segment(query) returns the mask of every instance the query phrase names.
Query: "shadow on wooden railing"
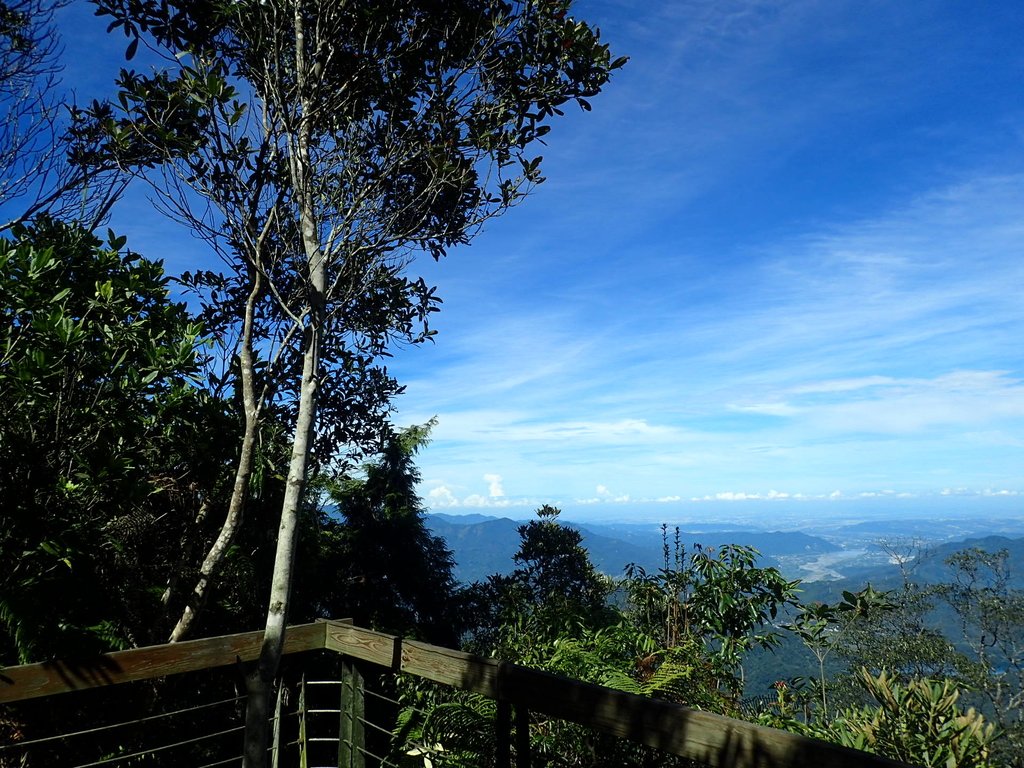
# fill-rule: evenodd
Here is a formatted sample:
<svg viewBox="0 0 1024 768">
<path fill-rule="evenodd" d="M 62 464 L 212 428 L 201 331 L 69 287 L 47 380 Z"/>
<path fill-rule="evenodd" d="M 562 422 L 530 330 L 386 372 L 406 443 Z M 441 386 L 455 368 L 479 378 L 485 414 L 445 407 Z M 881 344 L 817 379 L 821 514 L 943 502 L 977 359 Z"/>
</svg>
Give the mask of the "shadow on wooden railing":
<svg viewBox="0 0 1024 768">
<path fill-rule="evenodd" d="M 818 740 L 603 687 L 536 670 L 360 628 L 341 620 L 288 627 L 284 651 L 287 655 L 321 649 L 486 696 L 498 702 L 497 743 L 505 746 L 505 755 L 498 754 L 499 764 L 508 764 L 508 745 L 516 743 L 517 765 L 529 765 L 529 712 L 537 713 L 587 726 L 597 731 L 643 744 L 673 755 L 724 768 L 794 768 L 805 765 L 820 768 L 896 768 L 904 764 Z M 225 666 L 258 658 L 263 632 L 251 632 L 106 654 L 94 659 L 50 662 L 0 669 L 0 704 L 84 689 Z"/>
</svg>

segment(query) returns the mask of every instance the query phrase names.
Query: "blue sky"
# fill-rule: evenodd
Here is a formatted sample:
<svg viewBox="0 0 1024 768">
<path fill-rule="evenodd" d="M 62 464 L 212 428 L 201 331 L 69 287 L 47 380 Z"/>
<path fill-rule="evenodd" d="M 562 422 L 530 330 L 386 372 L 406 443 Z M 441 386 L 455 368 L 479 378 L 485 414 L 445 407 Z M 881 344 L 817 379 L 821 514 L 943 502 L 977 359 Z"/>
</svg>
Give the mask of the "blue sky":
<svg viewBox="0 0 1024 768">
<path fill-rule="evenodd" d="M 576 15 L 597 22 L 616 54 L 632 57 L 589 113 L 571 113 L 555 127 L 544 153 L 546 181 L 524 205 L 491 223 L 471 247 L 455 251 L 443 262 L 416 264 L 444 298 L 436 344 L 399 351 L 391 367 L 408 386 L 396 418 L 405 424 L 438 417 L 432 444 L 420 454 L 424 495 L 433 509 L 451 511 L 557 503 L 580 512 L 647 502 L 676 510 L 706 500 L 817 500 L 989 495 L 1006 497 L 1007 510 L 1024 507 L 1024 45 L 1024 5 L 1012 2 L 680 1 L 584 0 Z M 180 271 L 205 258 L 200 246 L 157 217 L 140 195 L 131 196 L 113 222 L 139 250 Z M 82 35 L 68 42 L 70 55 L 97 57 L 106 43 Z M 97 82 L 103 68 L 78 68 L 81 85 Z"/>
</svg>

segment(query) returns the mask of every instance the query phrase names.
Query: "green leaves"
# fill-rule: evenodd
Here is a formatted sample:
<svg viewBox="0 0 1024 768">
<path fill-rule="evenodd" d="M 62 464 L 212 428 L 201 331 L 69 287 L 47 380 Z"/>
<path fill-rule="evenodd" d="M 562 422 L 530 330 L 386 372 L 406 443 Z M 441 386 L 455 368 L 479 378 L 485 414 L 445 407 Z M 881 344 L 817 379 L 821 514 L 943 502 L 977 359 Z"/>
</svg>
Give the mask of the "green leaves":
<svg viewBox="0 0 1024 768">
<path fill-rule="evenodd" d="M 823 729 L 825 736 L 842 744 L 912 764 L 940 768 L 988 768 L 995 764 L 990 760 L 993 742 L 997 735 L 995 726 L 973 709 L 961 710 L 958 704 L 960 692 L 952 681 L 917 678 L 903 683 L 884 669 L 877 676 L 862 667 L 858 672 L 858 681 L 876 703 L 874 707 L 851 708 L 841 711 L 835 720 Z"/>
<path fill-rule="evenodd" d="M 186 463 L 178 440 L 186 440 L 188 452 L 196 450 L 187 419 L 205 408 L 203 396 L 187 382 L 199 373 L 194 340 L 199 331 L 182 306 L 170 301 L 161 267 L 132 254 L 120 255 L 126 240 L 107 232 L 107 245 L 81 228 L 44 219 L 14 231 L 14 239 L 0 240 L 0 371 L 0 467 L 0 497 L 4 505 L 0 556 L 17 566 L 0 572 L 0 600 L 7 604 L 0 632 L 12 637 L 23 660 L 87 643 L 109 648 L 130 612 L 140 614 L 150 598 L 129 599 L 127 594 L 148 588 L 144 571 L 126 565 L 145 541 L 151 561 L 158 562 L 157 548 L 140 532 L 153 530 L 145 524 L 132 529 L 140 534 L 127 542 L 123 528 L 107 524 L 117 519 L 150 520 L 160 516 L 141 513 L 165 501 L 152 492 L 189 477 L 191 467 L 203 463 L 191 455 Z M 111 593 L 124 597 L 110 603 Z"/>
<path fill-rule="evenodd" d="M 746 652 L 755 647 L 770 648 L 778 644 L 778 633 L 766 627 L 783 606 L 794 602 L 798 582 L 785 580 L 775 568 L 758 567 L 759 554 L 752 548 L 728 544 L 716 549 L 695 546 L 689 554 L 683 547 L 677 529 L 674 541 L 670 543 L 666 526 L 663 530 L 665 566 L 656 574 L 647 574 L 641 567 L 629 567 L 623 585 L 629 596 L 627 608 L 636 621 L 661 637 L 664 645 L 670 648 L 693 637 L 702 642 L 728 678 L 738 669 Z M 738 680 L 732 679 L 732 685 L 738 686 Z"/>
</svg>

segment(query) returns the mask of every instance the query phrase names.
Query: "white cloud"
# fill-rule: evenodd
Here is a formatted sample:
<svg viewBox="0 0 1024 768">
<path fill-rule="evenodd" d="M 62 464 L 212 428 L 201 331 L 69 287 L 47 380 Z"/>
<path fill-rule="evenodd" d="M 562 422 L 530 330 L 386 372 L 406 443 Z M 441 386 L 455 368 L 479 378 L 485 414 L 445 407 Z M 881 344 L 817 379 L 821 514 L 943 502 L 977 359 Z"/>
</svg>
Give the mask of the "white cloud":
<svg viewBox="0 0 1024 768">
<path fill-rule="evenodd" d="M 433 507 L 454 507 L 459 505 L 458 499 L 454 495 L 448 488 L 442 485 L 434 488 L 427 492 L 427 498 L 428 506 Z"/>
<path fill-rule="evenodd" d="M 996 497 L 1009 497 L 1022 495 L 1022 492 L 1018 490 L 1002 489 L 990 489 L 977 490 L 960 487 L 962 488 L 944 488 L 941 492 L 941 496 L 973 496 Z"/>
<path fill-rule="evenodd" d="M 484 481 L 488 483 L 489 486 L 488 493 L 492 499 L 504 497 L 505 494 L 502 483 L 502 475 L 489 473 L 483 476 Z"/>
<path fill-rule="evenodd" d="M 728 408 L 735 411 L 781 417 L 793 416 L 799 413 L 799 409 L 786 403 L 761 403 L 757 404 L 742 405 L 730 404 Z"/>
<path fill-rule="evenodd" d="M 972 427 L 1004 423 L 1007 419 L 1024 419 L 1024 383 L 1001 370 L 955 370 L 932 377 L 900 378 L 877 376 L 853 380 L 835 380 L 809 383 L 786 389 L 783 400 L 767 404 L 731 405 L 729 409 L 741 412 L 796 417 L 803 426 L 821 433 L 872 432 L 884 434 L 921 432 L 935 427 L 960 425 Z M 1012 444 L 1013 438 L 1004 436 L 1001 441 Z"/>
<path fill-rule="evenodd" d="M 1018 347 L 1024 311 L 1014 286 L 1024 284 L 1024 261 L 1018 259 L 1024 234 L 1018 215 L 1024 199 L 1023 176 L 979 179 L 922 195 L 878 217 L 830 225 L 783 242 L 758 244 L 738 255 L 729 269 L 703 273 L 703 255 L 669 243 L 661 248 L 659 292 L 641 291 L 618 269 L 561 282 L 554 288 L 565 300 L 523 313 L 523 305 L 473 316 L 472 331 L 455 344 L 455 362 L 409 383 L 414 414 L 441 416 L 433 444 L 420 455 L 426 472 L 447 479 L 449 488 L 475 489 L 481 476 L 498 468 L 504 483 L 541 500 L 671 498 L 683 487 L 688 498 L 769 499 L 771 489 L 798 489 L 805 499 L 826 498 L 837 483 L 854 499 L 860 492 L 937 493 L 944 486 L 1015 488 L 1024 438 L 1024 373 Z M 518 376 L 516 387 L 502 388 L 509 376 Z M 721 491 L 740 486 L 762 491 Z M 624 306 L 612 312 L 611 297 Z"/>
<path fill-rule="evenodd" d="M 871 397 L 820 405 L 812 415 L 804 406 L 805 417 L 826 429 L 863 432 L 896 433 L 918 432 L 940 426 L 967 426 L 972 428 L 988 424 L 999 424 L 1011 419 L 1024 419 L 1024 384 L 1000 371 L 963 370 L 947 373 L 928 379 L 902 379 L 880 389 Z"/>
<path fill-rule="evenodd" d="M 895 380 L 891 377 L 883 376 L 870 376 L 851 379 L 840 379 L 828 381 L 813 382 L 808 384 L 793 387 L 789 391 L 794 394 L 838 393 L 855 391 L 863 389 L 894 384 Z"/>
<path fill-rule="evenodd" d="M 762 497 L 758 494 L 750 494 L 743 492 L 721 492 L 715 494 L 712 498 L 722 501 L 737 501 L 757 499 Z"/>
<path fill-rule="evenodd" d="M 491 484 L 489 496 L 473 492 L 462 496 L 445 484 L 437 484 L 426 492 L 426 503 L 428 507 L 433 509 L 450 508 L 499 508 L 527 506 L 539 507 L 539 502 L 528 498 L 512 499 L 505 497 L 503 493 L 499 496 L 492 492 L 500 489 L 501 477 L 496 475 L 488 475 L 486 479 Z"/>
<path fill-rule="evenodd" d="M 692 500 L 713 501 L 739 501 L 762 500 L 784 500 L 796 497 L 787 492 L 781 492 L 774 490 L 770 490 L 766 493 L 754 492 L 756 493 L 726 491 L 704 496 Z"/>
</svg>

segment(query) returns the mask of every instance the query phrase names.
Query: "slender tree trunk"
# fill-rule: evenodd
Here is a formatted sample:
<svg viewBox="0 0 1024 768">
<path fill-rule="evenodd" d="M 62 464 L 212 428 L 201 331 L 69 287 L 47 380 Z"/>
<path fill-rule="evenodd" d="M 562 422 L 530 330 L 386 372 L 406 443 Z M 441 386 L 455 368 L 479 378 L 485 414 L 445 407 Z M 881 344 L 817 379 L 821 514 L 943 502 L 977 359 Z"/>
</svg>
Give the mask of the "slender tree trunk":
<svg viewBox="0 0 1024 768">
<path fill-rule="evenodd" d="M 253 269 L 251 288 L 246 304 L 239 352 L 241 389 L 244 414 L 244 429 L 234 483 L 226 517 L 218 536 L 201 565 L 199 577 L 180 618 L 171 633 L 168 642 L 174 644 L 187 636 L 204 604 L 210 587 L 214 581 L 243 521 L 244 514 L 255 457 L 255 445 L 259 426 L 260 404 L 256 394 L 253 343 L 253 331 L 255 307 L 260 295 L 261 283 L 259 272 Z"/>
<path fill-rule="evenodd" d="M 270 699 L 282 652 L 295 564 L 295 559 L 299 530 L 299 512 L 306 485 L 308 462 L 315 434 L 320 344 L 319 323 L 311 321 L 305 330 L 302 380 L 294 440 L 280 522 L 266 625 L 258 665 L 247 682 L 248 688 L 243 768 L 260 768 L 266 764 L 269 729 Z"/>
<path fill-rule="evenodd" d="M 265 765 L 266 756 L 271 692 L 279 664 L 284 640 L 294 568 L 299 512 L 306 481 L 308 458 L 315 430 L 319 330 L 310 323 L 305 332 L 302 386 L 294 441 L 278 536 L 266 626 L 258 666 L 248 682 L 248 699 L 245 738 L 245 768 L 254 768 Z"/>
<path fill-rule="evenodd" d="M 289 160 L 308 272 L 308 315 L 303 337 L 303 365 L 292 452 L 279 529 L 266 626 L 258 665 L 248 682 L 249 691 L 246 720 L 243 768 L 261 768 L 266 765 L 269 727 L 270 696 L 279 665 L 284 641 L 293 576 L 298 530 L 299 509 L 306 486 L 308 461 L 315 439 L 322 323 L 324 318 L 326 279 L 325 257 L 320 240 L 309 182 L 312 170 L 309 155 L 311 110 L 306 91 L 307 86 L 301 1 L 296 3 L 294 17 L 297 80 L 301 109 L 294 141 L 290 148 Z"/>
</svg>

